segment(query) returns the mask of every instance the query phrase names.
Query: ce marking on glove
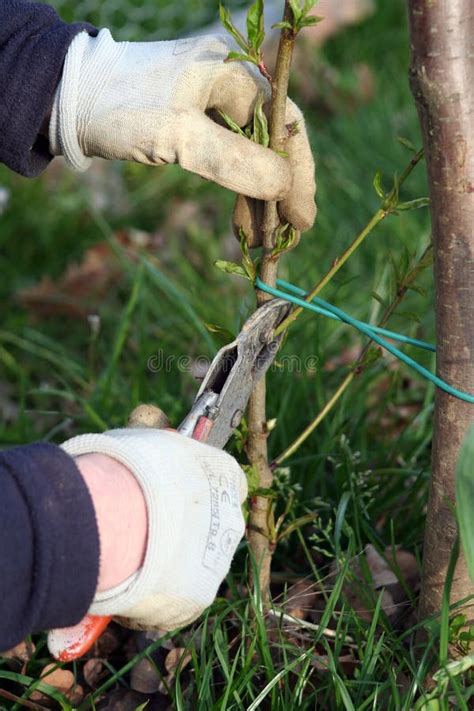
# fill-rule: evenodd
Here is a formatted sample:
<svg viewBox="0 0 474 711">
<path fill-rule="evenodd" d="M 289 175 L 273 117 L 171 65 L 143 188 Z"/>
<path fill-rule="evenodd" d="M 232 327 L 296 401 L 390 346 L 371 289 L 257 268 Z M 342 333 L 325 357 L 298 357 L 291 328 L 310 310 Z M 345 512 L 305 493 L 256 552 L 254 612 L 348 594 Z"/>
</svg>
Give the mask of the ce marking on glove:
<svg viewBox="0 0 474 711">
<path fill-rule="evenodd" d="M 221 562 L 231 547 L 240 537 L 238 531 L 230 527 L 223 530 L 223 521 L 232 526 L 233 521 L 239 509 L 238 489 L 234 483 L 232 477 L 225 474 L 215 474 L 204 458 L 200 458 L 200 463 L 206 474 L 209 486 L 210 513 L 209 528 L 203 559 L 203 565 L 210 570 L 217 571 L 221 566 Z"/>
<path fill-rule="evenodd" d="M 237 507 L 239 506 L 239 501 L 237 488 L 232 480 L 229 481 L 225 475 L 221 475 L 219 479 L 220 495 L 220 500 L 222 504 Z"/>
</svg>

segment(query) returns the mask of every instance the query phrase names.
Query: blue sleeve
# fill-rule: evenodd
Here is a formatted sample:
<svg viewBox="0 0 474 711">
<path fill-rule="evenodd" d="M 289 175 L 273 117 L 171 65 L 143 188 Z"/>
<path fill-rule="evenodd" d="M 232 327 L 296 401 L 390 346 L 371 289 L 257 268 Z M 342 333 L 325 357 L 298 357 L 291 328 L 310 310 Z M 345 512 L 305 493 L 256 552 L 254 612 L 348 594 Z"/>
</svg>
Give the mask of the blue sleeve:
<svg viewBox="0 0 474 711">
<path fill-rule="evenodd" d="M 72 458 L 53 444 L 35 444 L 0 452 L 0 650 L 4 651 L 14 646 L 30 633 L 75 624 L 85 615 L 95 594 L 99 570 L 99 536 L 92 500 L 86 485 Z"/>
<path fill-rule="evenodd" d="M 55 10 L 46 5 L 25 0 L 0 0 L 0 160 L 13 170 L 27 177 L 35 177 L 45 169 L 51 159 L 47 137 L 40 134 L 41 127 L 51 108 L 56 88 L 60 78 L 65 56 L 69 46 L 78 32 L 86 30 L 93 34 L 98 32 L 86 23 L 67 24 L 60 19 Z"/>
</svg>

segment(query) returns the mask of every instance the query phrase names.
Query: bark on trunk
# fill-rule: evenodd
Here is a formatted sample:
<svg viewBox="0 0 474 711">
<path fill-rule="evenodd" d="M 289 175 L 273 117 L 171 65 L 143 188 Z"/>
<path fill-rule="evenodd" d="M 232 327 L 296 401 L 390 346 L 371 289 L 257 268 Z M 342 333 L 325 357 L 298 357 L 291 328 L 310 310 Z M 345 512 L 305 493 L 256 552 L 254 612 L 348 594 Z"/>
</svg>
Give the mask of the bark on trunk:
<svg viewBox="0 0 474 711">
<path fill-rule="evenodd" d="M 430 188 L 432 225 L 435 254 L 436 324 L 437 334 L 437 373 L 449 383 L 470 393 L 474 393 L 474 3 L 470 0 L 408 0 L 412 58 L 410 73 L 411 86 L 416 101 L 423 134 Z M 456 534 L 456 524 L 451 508 L 455 499 L 454 476 L 460 446 L 469 424 L 474 421 L 474 406 L 438 390 L 436 394 L 431 482 L 425 535 L 420 617 L 439 612 L 448 562 Z M 451 593 L 451 603 L 474 593 L 462 554 L 457 566 Z"/>
</svg>

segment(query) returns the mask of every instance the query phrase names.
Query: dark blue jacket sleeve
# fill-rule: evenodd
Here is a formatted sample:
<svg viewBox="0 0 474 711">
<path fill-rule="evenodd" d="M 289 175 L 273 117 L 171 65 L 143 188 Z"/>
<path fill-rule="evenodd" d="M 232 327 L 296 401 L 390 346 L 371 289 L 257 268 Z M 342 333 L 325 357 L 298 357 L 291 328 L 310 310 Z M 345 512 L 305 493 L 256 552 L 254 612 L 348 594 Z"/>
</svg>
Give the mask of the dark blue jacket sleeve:
<svg viewBox="0 0 474 711">
<path fill-rule="evenodd" d="M 86 485 L 72 458 L 53 444 L 35 444 L 0 452 L 0 652 L 9 649 L 33 632 L 76 624 L 86 614 L 95 593 L 99 570 L 99 535 L 92 500 Z"/>
<path fill-rule="evenodd" d="M 86 23 L 66 24 L 50 6 L 25 0 L 0 0 L 0 160 L 13 170 L 27 177 L 35 177 L 45 169 L 52 157 L 49 152 L 47 137 L 40 134 L 42 124 L 50 112 L 56 88 L 60 78 L 65 56 L 69 46 L 76 34 L 85 29 L 96 35 L 96 30 Z"/>
</svg>

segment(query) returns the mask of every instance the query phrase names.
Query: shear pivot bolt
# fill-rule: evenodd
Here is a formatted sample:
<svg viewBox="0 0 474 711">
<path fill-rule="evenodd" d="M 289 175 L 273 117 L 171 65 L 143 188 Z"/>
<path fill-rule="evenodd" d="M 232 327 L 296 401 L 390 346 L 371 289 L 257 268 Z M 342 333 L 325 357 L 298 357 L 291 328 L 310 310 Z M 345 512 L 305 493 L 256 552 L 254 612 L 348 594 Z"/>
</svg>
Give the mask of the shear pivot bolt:
<svg viewBox="0 0 474 711">
<path fill-rule="evenodd" d="M 231 423 L 232 428 L 237 428 L 240 423 L 244 414 L 242 410 L 238 409 L 240 410 L 235 411 L 235 412 L 232 418 Z"/>
</svg>

